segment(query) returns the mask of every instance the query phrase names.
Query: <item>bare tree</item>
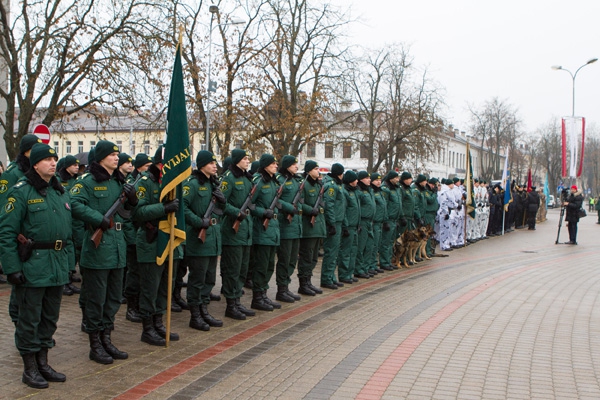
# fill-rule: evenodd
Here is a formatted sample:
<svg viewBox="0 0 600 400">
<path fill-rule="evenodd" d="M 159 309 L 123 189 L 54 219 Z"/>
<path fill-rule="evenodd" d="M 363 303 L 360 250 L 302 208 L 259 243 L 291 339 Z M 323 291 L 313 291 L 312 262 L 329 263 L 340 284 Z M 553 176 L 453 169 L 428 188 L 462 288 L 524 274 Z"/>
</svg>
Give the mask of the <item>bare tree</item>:
<svg viewBox="0 0 600 400">
<path fill-rule="evenodd" d="M 496 97 L 486 102 L 478 109 L 471 106 L 469 107 L 471 114 L 471 128 L 476 138 L 480 140 L 482 150 L 487 148 L 487 158 L 484 154 L 480 154 L 482 176 L 492 179 L 500 179 L 503 168 L 503 163 L 501 166 L 501 150 L 513 146 L 513 140 L 519 133 L 520 122 L 517 115 L 517 109 L 506 102 Z"/>
<path fill-rule="evenodd" d="M 562 147 L 561 142 L 561 136 L 560 127 L 554 118 L 536 131 L 540 137 L 536 144 L 537 152 L 535 162 L 546 170 L 548 174 L 548 180 L 551 192 L 556 188 L 561 181 L 561 158 L 562 160 L 561 151 Z"/>
<path fill-rule="evenodd" d="M 98 105 L 110 105 L 134 108 L 139 107 L 139 78 L 134 71 L 140 71 L 140 67 L 152 62 L 147 58 L 151 53 L 151 49 L 141 44 L 154 36 L 147 23 L 157 0 L 51 0 L 32 2 L 18 2 L 20 8 L 11 11 L 10 16 L 3 2 L 0 2 L 0 55 L 8 67 L 9 79 L 7 90 L 0 88 L 0 94 L 6 102 L 7 108 L 5 115 L 0 116 L 0 123 L 5 130 L 5 140 L 8 154 L 11 159 L 17 155 L 20 138 L 29 131 L 29 125 L 37 112 L 41 114 L 41 122 L 48 125 L 61 116 L 75 113 L 84 108 L 89 110 Z M 132 52 L 133 47 L 141 51 Z"/>
</svg>

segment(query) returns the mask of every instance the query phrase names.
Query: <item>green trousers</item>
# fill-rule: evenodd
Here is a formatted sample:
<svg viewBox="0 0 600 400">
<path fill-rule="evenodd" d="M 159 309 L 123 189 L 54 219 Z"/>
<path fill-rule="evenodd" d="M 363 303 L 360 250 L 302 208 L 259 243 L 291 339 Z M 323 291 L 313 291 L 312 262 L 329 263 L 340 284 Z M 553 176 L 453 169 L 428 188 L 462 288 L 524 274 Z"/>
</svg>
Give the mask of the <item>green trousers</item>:
<svg viewBox="0 0 600 400">
<path fill-rule="evenodd" d="M 251 246 L 233 246 L 223 245 L 222 250 L 220 267 L 222 279 L 222 293 L 224 297 L 233 299 L 242 297 L 242 290 L 247 274 L 250 255 Z"/>
<path fill-rule="evenodd" d="M 187 257 L 186 260 L 189 270 L 187 290 L 187 301 L 189 305 L 193 305 L 210 304 L 210 293 L 215 285 L 216 279 L 216 272 L 218 256 L 208 256 L 206 257 Z"/>
<path fill-rule="evenodd" d="M 125 282 L 124 294 L 126 297 L 135 296 L 139 295 L 140 291 L 140 273 L 138 264 L 137 259 L 137 252 L 135 246 L 128 246 L 127 249 L 126 259 L 127 267 Z"/>
<path fill-rule="evenodd" d="M 318 261 L 318 253 L 319 251 L 321 238 L 301 238 L 299 247 L 298 268 L 298 277 L 312 277 L 313 271 Z"/>
<path fill-rule="evenodd" d="M 347 227 L 349 234 L 347 237 L 342 236 L 339 254 L 337 264 L 338 262 L 338 279 L 351 280 L 355 272 L 356 257 L 358 246 L 358 236 L 356 227 Z"/>
<path fill-rule="evenodd" d="M 277 252 L 276 277 L 276 281 L 277 285 L 283 285 L 288 286 L 291 282 L 291 276 L 293 275 L 298 259 L 300 243 L 300 239 L 281 239 Z"/>
<path fill-rule="evenodd" d="M 20 354 L 36 353 L 43 348 L 50 348 L 54 347 L 53 335 L 56 331 L 62 297 L 63 286 L 41 287 L 34 288 L 18 285 L 13 287 L 13 292 L 19 311 L 19 315 L 15 331 L 15 344 Z"/>
<path fill-rule="evenodd" d="M 121 305 L 122 287 L 124 268 L 106 269 L 99 269 L 85 268 L 84 278 L 85 283 L 82 287 L 82 291 L 81 296 L 85 298 L 84 309 L 84 315 L 87 333 L 92 333 L 98 331 L 102 331 L 107 328 L 114 329 L 114 324 L 115 316 Z"/>
<path fill-rule="evenodd" d="M 165 314 L 167 306 L 168 284 L 168 259 L 163 265 L 159 266 L 155 263 L 138 263 L 140 275 L 144 279 L 141 279 L 140 284 L 139 309 L 141 318 L 147 318 L 159 314 Z M 179 260 L 174 260 L 173 265 L 172 282 L 170 290 L 174 289 L 173 288 Z"/>
<path fill-rule="evenodd" d="M 275 266 L 275 257 L 277 250 L 277 246 L 261 245 L 253 245 L 254 250 L 255 262 L 252 281 L 253 281 L 253 292 L 260 292 L 268 290 L 269 286 L 268 284 L 273 274 Z"/>
<path fill-rule="evenodd" d="M 427 225 L 431 227 L 433 230 L 435 227 L 435 214 L 426 214 L 424 219 L 426 224 Z M 430 238 L 427 240 L 426 251 L 427 256 L 431 256 L 434 253 L 435 247 L 433 240 Z"/>
<path fill-rule="evenodd" d="M 340 248 L 342 227 L 342 222 L 335 224 L 336 231 L 335 235 L 325 237 L 323 244 L 324 252 L 321 271 L 321 284 L 331 284 L 335 282 L 335 270 Z"/>
<path fill-rule="evenodd" d="M 397 237 L 397 232 L 396 221 L 387 220 L 387 222 L 390 228 L 388 231 L 382 230 L 381 238 L 379 248 L 379 262 L 382 267 L 387 267 L 391 266 L 391 258 L 392 260 L 394 242 Z"/>
<path fill-rule="evenodd" d="M 371 256 L 373 241 L 373 235 L 372 222 L 371 220 L 363 219 L 360 223 L 360 231 L 358 234 L 358 243 L 356 257 L 355 273 L 364 274 L 371 269 Z"/>
<path fill-rule="evenodd" d="M 378 269 L 380 263 L 379 256 L 379 252 L 382 236 L 382 222 L 373 222 L 373 242 L 370 259 L 371 258 L 370 264 L 372 266 L 368 269 Z"/>
</svg>

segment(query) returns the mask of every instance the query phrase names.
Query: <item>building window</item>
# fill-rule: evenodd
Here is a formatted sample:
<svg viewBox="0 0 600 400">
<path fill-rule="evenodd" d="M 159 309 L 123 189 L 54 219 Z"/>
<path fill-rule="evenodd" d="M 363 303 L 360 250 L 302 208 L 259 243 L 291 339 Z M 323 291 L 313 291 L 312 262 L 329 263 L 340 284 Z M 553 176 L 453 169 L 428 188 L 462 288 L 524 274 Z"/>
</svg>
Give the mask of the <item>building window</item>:
<svg viewBox="0 0 600 400">
<path fill-rule="evenodd" d="M 78 141 L 78 153 L 82 153 L 84 150 L 83 145 L 83 141 Z"/>
<path fill-rule="evenodd" d="M 55 141 L 53 143 L 55 152 L 58 154 L 59 154 L 59 142 Z"/>
<path fill-rule="evenodd" d="M 351 142 L 344 142 L 343 147 L 343 158 L 351 158 L 352 156 L 352 146 Z"/>
<path fill-rule="evenodd" d="M 242 148 L 243 142 L 244 141 L 237 139 L 239 140 L 236 140 L 235 144 L 235 148 L 240 149 Z"/>
<path fill-rule="evenodd" d="M 306 154 L 307 152 L 307 157 L 316 157 L 316 144 L 314 143 L 308 143 L 307 145 L 307 149 Z"/>
<path fill-rule="evenodd" d="M 66 141 L 66 153 L 69 154 L 70 154 L 72 150 L 71 145 L 71 141 Z"/>
<path fill-rule="evenodd" d="M 367 159 L 369 154 L 369 150 L 366 144 L 362 143 L 360 145 L 360 158 L 363 159 Z"/>
<path fill-rule="evenodd" d="M 130 148 L 131 156 L 135 158 L 135 152 L 136 154 L 135 147 L 135 140 L 132 140 L 130 146 Z"/>
<path fill-rule="evenodd" d="M 90 141 L 90 149 L 95 147 L 96 145 L 96 141 Z"/>
<path fill-rule="evenodd" d="M 117 146 L 119 150 L 119 152 L 120 152 L 124 151 L 122 149 L 122 142 L 121 140 L 117 140 L 116 143 Z"/>
<path fill-rule="evenodd" d="M 149 154 L 150 152 L 150 145 L 149 140 L 145 140 L 144 143 L 144 152 L 145 154 Z"/>
<path fill-rule="evenodd" d="M 333 158 L 333 143 L 329 141 L 325 143 L 325 158 Z"/>
</svg>

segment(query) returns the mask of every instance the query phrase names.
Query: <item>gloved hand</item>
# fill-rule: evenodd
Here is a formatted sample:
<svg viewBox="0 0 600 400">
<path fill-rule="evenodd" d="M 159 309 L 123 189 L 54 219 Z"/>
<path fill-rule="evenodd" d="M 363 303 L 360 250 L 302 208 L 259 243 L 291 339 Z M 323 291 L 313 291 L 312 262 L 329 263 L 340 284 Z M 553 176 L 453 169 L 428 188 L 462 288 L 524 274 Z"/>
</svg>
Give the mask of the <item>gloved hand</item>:
<svg viewBox="0 0 600 400">
<path fill-rule="evenodd" d="M 208 229 L 210 226 L 210 218 L 203 218 L 202 220 L 201 229 Z"/>
<path fill-rule="evenodd" d="M 450 217 L 449 214 L 446 214 L 444 218 L 444 220 L 449 220 Z"/>
<path fill-rule="evenodd" d="M 266 209 L 263 214 L 263 218 L 269 219 L 273 219 L 274 215 L 274 214 L 273 210 L 269 209 Z"/>
<path fill-rule="evenodd" d="M 403 218 L 400 218 L 400 226 L 404 227 L 405 226 L 408 224 L 407 219 L 405 217 L 401 217 Z"/>
<path fill-rule="evenodd" d="M 347 228 L 343 228 L 342 232 L 342 236 L 345 237 L 351 236 L 350 235 L 350 233 L 348 229 Z"/>
<path fill-rule="evenodd" d="M 299 210 L 298 209 L 294 207 L 293 211 L 289 214 L 295 215 L 298 215 L 299 214 Z"/>
<path fill-rule="evenodd" d="M 168 214 L 176 212 L 179 210 L 179 200 L 180 199 L 176 198 L 174 199 L 163 203 L 163 206 L 165 214 Z"/>
<path fill-rule="evenodd" d="M 248 216 L 245 213 L 241 212 L 240 212 L 237 217 L 236 219 L 241 222 L 242 221 Z"/>
<path fill-rule="evenodd" d="M 128 183 L 127 183 L 123 185 L 122 190 L 123 192 L 126 196 L 130 204 L 135 206 L 138 202 L 138 199 L 136 193 L 135 188 L 132 184 Z"/>
<path fill-rule="evenodd" d="M 385 232 L 391 231 L 390 230 L 390 226 L 388 222 L 383 222 L 382 226 L 382 230 Z"/>
<path fill-rule="evenodd" d="M 310 213 L 310 216 L 317 216 L 319 213 L 319 209 L 313 208 Z"/>
<path fill-rule="evenodd" d="M 24 275 L 20 272 L 16 272 L 7 275 L 7 280 L 10 284 L 15 285 L 20 285 L 26 283 L 26 280 Z"/>
<path fill-rule="evenodd" d="M 329 236 L 333 236 L 337 234 L 336 227 L 333 225 L 328 225 L 327 228 L 327 232 Z"/>
<path fill-rule="evenodd" d="M 109 229 L 110 227 L 110 218 L 103 216 L 102 222 L 100 223 L 99 228 L 103 231 L 105 231 Z"/>
<path fill-rule="evenodd" d="M 226 200 L 224 194 L 219 190 L 221 189 L 214 189 L 212 193 L 215 198 L 216 202 L 217 202 L 221 204 L 225 204 L 226 202 Z"/>
<path fill-rule="evenodd" d="M 459 205 L 457 208 L 458 211 L 461 211 L 462 209 L 462 205 Z"/>
</svg>

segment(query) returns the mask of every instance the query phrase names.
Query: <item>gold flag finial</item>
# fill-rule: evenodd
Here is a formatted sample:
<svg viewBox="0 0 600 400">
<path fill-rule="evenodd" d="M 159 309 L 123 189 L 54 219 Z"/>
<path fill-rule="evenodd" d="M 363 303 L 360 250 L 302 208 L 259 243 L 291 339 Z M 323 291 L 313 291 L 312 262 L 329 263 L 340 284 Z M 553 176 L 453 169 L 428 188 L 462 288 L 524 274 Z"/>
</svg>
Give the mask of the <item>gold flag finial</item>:
<svg viewBox="0 0 600 400">
<path fill-rule="evenodd" d="M 181 26 L 180 24 L 179 29 L 178 43 L 177 45 L 180 49 L 182 45 L 182 44 L 184 28 L 182 24 Z"/>
</svg>

